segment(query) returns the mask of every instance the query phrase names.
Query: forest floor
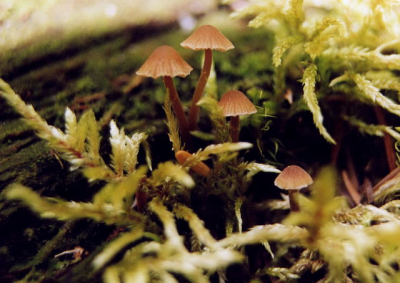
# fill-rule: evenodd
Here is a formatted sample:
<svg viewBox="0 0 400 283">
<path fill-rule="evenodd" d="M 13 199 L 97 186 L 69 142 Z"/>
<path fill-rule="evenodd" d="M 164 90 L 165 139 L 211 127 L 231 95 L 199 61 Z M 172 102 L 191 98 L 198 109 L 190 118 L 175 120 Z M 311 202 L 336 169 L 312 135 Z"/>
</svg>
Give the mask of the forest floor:
<svg viewBox="0 0 400 283">
<path fill-rule="evenodd" d="M 64 113 L 67 106 L 79 116 L 87 109 L 93 109 L 101 129 L 102 139 L 101 152 L 105 159 L 109 154 L 109 123 L 112 119 L 129 134 L 144 132 L 148 134 L 154 164 L 175 159 L 168 137 L 163 108 L 165 91 L 161 79 L 156 80 L 139 78 L 135 73 L 149 53 L 160 45 L 170 45 L 178 49 L 182 56 L 195 69 L 190 77 L 175 80 L 181 99 L 187 108 L 199 74 L 201 54 L 181 48 L 179 44 L 187 37 L 175 24 L 163 28 L 136 28 L 101 37 L 78 48 L 73 47 L 39 58 L 27 65 L 23 64 L 2 77 L 27 103 L 32 105 L 49 124 L 62 128 L 64 124 Z M 312 116 L 301 101 L 302 87 L 295 72 L 292 78 L 286 78 L 284 90 L 279 92 L 279 83 L 271 61 L 273 35 L 263 30 L 251 30 L 244 27 L 240 30 L 228 30 L 224 33 L 235 44 L 235 49 L 226 53 L 216 52 L 214 56 L 218 96 L 232 89 L 240 89 L 258 106 L 258 113 L 244 121 L 239 140 L 253 143 L 254 147 L 243 156 L 245 160 L 271 164 L 281 168 L 289 164 L 299 164 L 313 175 L 324 164 L 335 164 L 339 170 L 352 170 L 360 179 L 368 177 L 374 184 L 389 172 L 384 145 L 381 138 L 364 136 L 342 125 L 336 125 L 329 113 L 340 107 L 341 101 L 326 101 L 321 103 L 323 112 L 327 113 L 326 125 L 339 142 L 338 146 L 329 145 L 319 134 L 312 121 Z M 9 282 L 20 279 L 33 270 L 43 270 L 41 282 L 100 282 L 100 274 L 90 271 L 91 260 L 118 231 L 111 227 L 89 220 L 66 222 L 44 219 L 33 213 L 21 203 L 1 200 L 0 207 L 0 282 Z M 67 162 L 59 159 L 56 153 L 49 149 L 4 101 L 0 101 L 0 191 L 15 182 L 22 183 L 43 195 L 76 201 L 88 201 L 104 185 L 100 182 L 88 183 L 79 171 L 70 171 Z M 261 174 L 253 180 L 250 200 L 243 214 L 245 229 L 254 225 L 279 222 L 285 214 L 254 209 L 255 205 L 265 200 L 280 199 L 280 192 L 273 184 L 273 176 Z M 76 259 L 72 255 L 53 257 L 61 252 L 74 249 L 77 245 L 85 250 L 83 256 Z M 203 112 L 198 129 L 205 133 L 210 133 L 210 125 Z M 364 116 L 376 115 L 373 108 L 357 105 Z M 206 146 L 209 141 L 198 138 L 194 144 L 197 149 Z M 211 213 L 204 213 L 204 217 L 210 221 L 209 227 L 218 222 Z M 284 98 L 284 93 L 291 93 L 294 103 Z M 144 155 L 139 155 L 139 162 L 144 164 Z M 247 275 L 240 274 L 241 280 L 245 281 Z M 349 195 L 342 185 L 342 194 Z M 293 69 L 300 72 L 301 65 Z M 211 231 L 218 239 L 218 233 Z"/>
</svg>

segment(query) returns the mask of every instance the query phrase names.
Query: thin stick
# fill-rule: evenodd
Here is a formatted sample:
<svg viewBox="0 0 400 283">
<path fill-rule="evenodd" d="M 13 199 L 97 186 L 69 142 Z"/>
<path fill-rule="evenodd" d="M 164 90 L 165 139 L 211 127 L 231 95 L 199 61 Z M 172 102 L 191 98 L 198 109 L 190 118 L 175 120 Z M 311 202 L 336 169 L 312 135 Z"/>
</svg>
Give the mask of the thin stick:
<svg viewBox="0 0 400 283">
<path fill-rule="evenodd" d="M 383 139 L 385 151 L 387 159 L 387 163 L 389 168 L 389 171 L 393 171 L 397 166 L 396 165 L 396 156 L 394 150 L 393 142 L 392 139 L 388 133 L 384 133 Z M 381 108 L 377 106 L 374 107 L 375 114 L 380 125 L 386 125 L 386 120 L 384 116 Z"/>
</svg>

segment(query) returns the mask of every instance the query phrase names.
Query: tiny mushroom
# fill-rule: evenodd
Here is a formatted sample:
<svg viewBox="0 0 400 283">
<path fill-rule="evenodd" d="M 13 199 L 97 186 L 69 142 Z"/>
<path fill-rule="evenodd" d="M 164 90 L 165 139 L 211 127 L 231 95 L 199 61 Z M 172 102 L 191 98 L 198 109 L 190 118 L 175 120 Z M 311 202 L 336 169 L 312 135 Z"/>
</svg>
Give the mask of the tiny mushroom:
<svg viewBox="0 0 400 283">
<path fill-rule="evenodd" d="M 298 202 L 297 197 L 299 190 L 308 186 L 313 183 L 311 176 L 304 170 L 300 167 L 295 165 L 290 165 L 285 168 L 276 178 L 274 184 L 281 189 L 289 191 L 289 196 L 290 208 L 292 212 L 296 212 L 300 210 Z"/>
<path fill-rule="evenodd" d="M 190 169 L 191 169 L 195 172 L 205 177 L 207 177 L 209 174 L 211 170 L 204 162 L 200 161 L 199 161 L 192 165 L 190 165 Z M 180 150 L 176 152 L 175 156 L 180 165 L 184 165 L 188 159 L 193 155 L 189 153 L 189 152 L 181 150 Z"/>
<path fill-rule="evenodd" d="M 198 119 L 198 108 L 197 103 L 200 99 L 202 95 L 206 85 L 210 73 L 212 62 L 212 50 L 227 51 L 234 48 L 233 44 L 216 28 L 210 25 L 203 25 L 195 30 L 192 35 L 191 35 L 185 40 L 181 44 L 183 47 L 197 51 L 204 50 L 205 54 L 203 67 L 193 96 L 190 110 L 189 115 L 189 129 L 193 131 L 196 127 L 196 123 Z"/>
<path fill-rule="evenodd" d="M 239 142 L 239 116 L 247 115 L 252 114 L 258 112 L 253 104 L 245 95 L 245 94 L 237 90 L 230 90 L 223 95 L 218 103 L 226 117 L 231 116 L 230 123 L 230 135 L 233 142 Z"/>
<path fill-rule="evenodd" d="M 161 46 L 154 50 L 152 53 L 136 73 L 138 76 L 151 77 L 155 79 L 162 76 L 165 86 L 168 91 L 172 107 L 177 118 L 182 136 L 183 140 L 188 140 L 189 134 L 187 119 L 173 82 L 172 77 L 178 76 L 184 78 L 192 71 L 192 67 L 187 63 L 186 63 L 175 49 L 169 46 Z"/>
</svg>

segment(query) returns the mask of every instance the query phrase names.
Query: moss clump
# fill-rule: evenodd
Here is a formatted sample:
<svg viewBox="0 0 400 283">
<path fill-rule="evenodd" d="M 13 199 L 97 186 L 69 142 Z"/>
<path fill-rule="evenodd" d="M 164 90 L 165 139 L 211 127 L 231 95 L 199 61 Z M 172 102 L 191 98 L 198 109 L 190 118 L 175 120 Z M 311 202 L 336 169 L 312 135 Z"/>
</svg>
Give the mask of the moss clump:
<svg viewBox="0 0 400 283">
<path fill-rule="evenodd" d="M 59 166 L 67 182 L 58 177 L 51 190 L 40 191 L 39 185 L 46 185 L 51 181 L 32 179 L 32 189 L 17 183 L 3 192 L 7 199 L 20 200 L 41 216 L 77 224 L 71 225 L 70 239 L 63 242 L 55 231 L 60 223 L 51 221 L 48 237 L 54 236 L 55 250 L 46 245 L 37 245 L 41 250 L 37 257 L 28 260 L 13 270 L 12 277 L 32 281 L 43 273 L 48 280 L 72 278 L 80 282 L 88 281 L 88 276 L 107 282 L 213 282 L 219 280 L 233 281 L 238 278 L 248 281 L 268 282 L 273 278 L 280 282 L 315 281 L 392 282 L 398 278 L 399 246 L 397 236 L 399 232 L 398 170 L 382 179 L 390 167 L 389 155 L 393 147 L 391 138 L 399 139 L 398 133 L 386 124 L 397 124 L 397 68 L 398 50 L 392 45 L 393 25 L 378 21 L 390 4 L 357 3 L 371 10 L 372 23 L 384 28 L 382 35 L 368 22 L 356 17 L 362 23 L 360 31 L 354 31 L 346 19 L 359 12 L 336 9 L 347 3 L 334 3 L 332 9 L 312 7 L 302 1 L 288 1 L 287 6 L 271 1 L 251 1 L 250 5 L 236 14 L 255 17 L 250 25 L 261 28 L 232 40 L 237 48 L 217 57 L 206 93 L 199 103 L 203 115 L 190 146 L 180 140 L 178 124 L 159 82 L 143 81 L 131 74 L 140 63 L 142 56 L 159 44 L 156 39 L 145 40 L 142 45 L 122 40 L 108 46 L 113 53 L 122 48 L 118 55 L 103 58 L 102 48 L 85 53 L 100 61 L 87 62 L 80 56 L 69 70 L 77 71 L 78 77 L 67 71 L 60 80 L 38 85 L 30 99 L 34 105 L 41 91 L 57 89 L 58 96 L 47 102 L 37 101 L 43 116 L 27 105 L 5 82 L 1 83 L 1 95 L 57 154 L 61 163 L 56 158 L 39 160 L 38 164 L 44 168 L 60 164 L 77 171 L 69 174 Z M 217 96 L 232 88 L 243 90 L 258 108 L 257 114 L 242 120 L 241 142 L 231 144 L 227 121 L 217 103 Z M 273 184 L 278 168 L 289 162 L 308 167 L 315 180 L 314 184 L 299 197 L 300 212 L 288 213 L 289 201 Z M 195 77 L 177 81 L 186 107 L 195 84 Z M 48 258 L 56 253 L 73 251 L 72 244 L 82 245 L 90 253 L 60 258 Z M 57 100 L 67 104 L 70 98 L 75 100 L 66 111 L 61 104 L 47 111 L 45 106 Z M 167 34 L 164 41 L 176 46 L 181 33 Z M 30 241 L 41 231 L 27 227 L 24 240 Z M 191 151 L 184 160 L 175 161 L 174 154 L 183 150 Z M 201 162 L 210 169 L 197 174 L 192 168 Z M 319 19 L 304 16 L 311 9 L 319 9 Z M 15 203 L 6 201 L 6 213 L 13 216 Z M 186 52 L 190 64 L 196 66 L 200 59 Z M 33 88 L 32 73 L 21 79 Z M 68 193 L 63 184 L 78 184 L 82 195 L 68 185 Z M 276 29 L 264 30 L 273 18 Z M 32 152 L 33 156 L 46 152 L 41 143 L 39 153 Z M 36 165 L 29 170 L 41 176 Z M 11 253 L 9 247 L 3 247 L 0 252 Z M 33 256 L 28 249 L 22 256 Z M 368 182 L 378 183 L 373 190 Z M 88 228 L 81 232 L 75 225 Z M 12 253 L 16 260 L 22 254 Z M 365 34 L 364 44 L 359 34 Z M 385 147 L 387 156 L 380 154 Z M 8 132 L 2 139 L 11 138 Z"/>
</svg>

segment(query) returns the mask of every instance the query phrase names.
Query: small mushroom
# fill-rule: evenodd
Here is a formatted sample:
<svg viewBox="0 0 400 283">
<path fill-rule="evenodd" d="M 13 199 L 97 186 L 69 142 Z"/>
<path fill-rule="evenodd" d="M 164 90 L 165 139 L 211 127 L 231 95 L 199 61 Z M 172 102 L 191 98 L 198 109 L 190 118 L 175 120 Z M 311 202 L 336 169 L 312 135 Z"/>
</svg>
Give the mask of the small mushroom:
<svg viewBox="0 0 400 283">
<path fill-rule="evenodd" d="M 210 73 L 212 62 L 212 50 L 227 51 L 234 48 L 233 44 L 216 28 L 210 25 L 203 25 L 197 29 L 185 40 L 181 44 L 183 47 L 197 51 L 204 50 L 205 54 L 203 66 L 192 100 L 191 106 L 189 114 L 189 129 L 194 131 L 198 118 L 198 108 L 197 103 L 200 99 L 202 95 L 206 85 Z"/>
<path fill-rule="evenodd" d="M 230 123 L 230 135 L 233 142 L 239 142 L 239 116 L 247 115 L 252 114 L 258 112 L 253 104 L 245 95 L 245 94 L 237 90 L 230 90 L 223 95 L 218 103 L 218 105 L 222 108 L 223 112 L 226 117 L 231 116 Z"/>
<path fill-rule="evenodd" d="M 300 210 L 297 198 L 298 193 L 301 189 L 306 187 L 313 183 L 311 176 L 304 170 L 300 167 L 295 165 L 290 165 L 285 168 L 277 177 L 274 182 L 275 186 L 279 187 L 280 189 L 287 190 L 289 194 L 289 198 L 290 208 L 292 212 L 296 212 Z"/>
<path fill-rule="evenodd" d="M 187 63 L 186 63 L 175 49 L 169 46 L 161 46 L 154 50 L 152 53 L 136 73 L 138 76 L 151 77 L 155 79 L 162 76 L 165 86 L 169 93 L 171 104 L 178 121 L 182 137 L 186 142 L 189 137 L 189 133 L 187 119 L 180 100 L 174 85 L 172 78 L 176 76 L 185 78 L 192 71 L 192 67 Z"/>
<path fill-rule="evenodd" d="M 195 164 L 190 166 L 190 170 L 191 169 L 195 172 L 205 177 L 207 177 L 209 174 L 211 170 L 204 162 L 200 161 L 199 161 Z M 189 153 L 189 152 L 181 150 L 180 150 L 176 152 L 175 156 L 180 165 L 184 165 L 187 160 L 193 155 Z"/>
</svg>

